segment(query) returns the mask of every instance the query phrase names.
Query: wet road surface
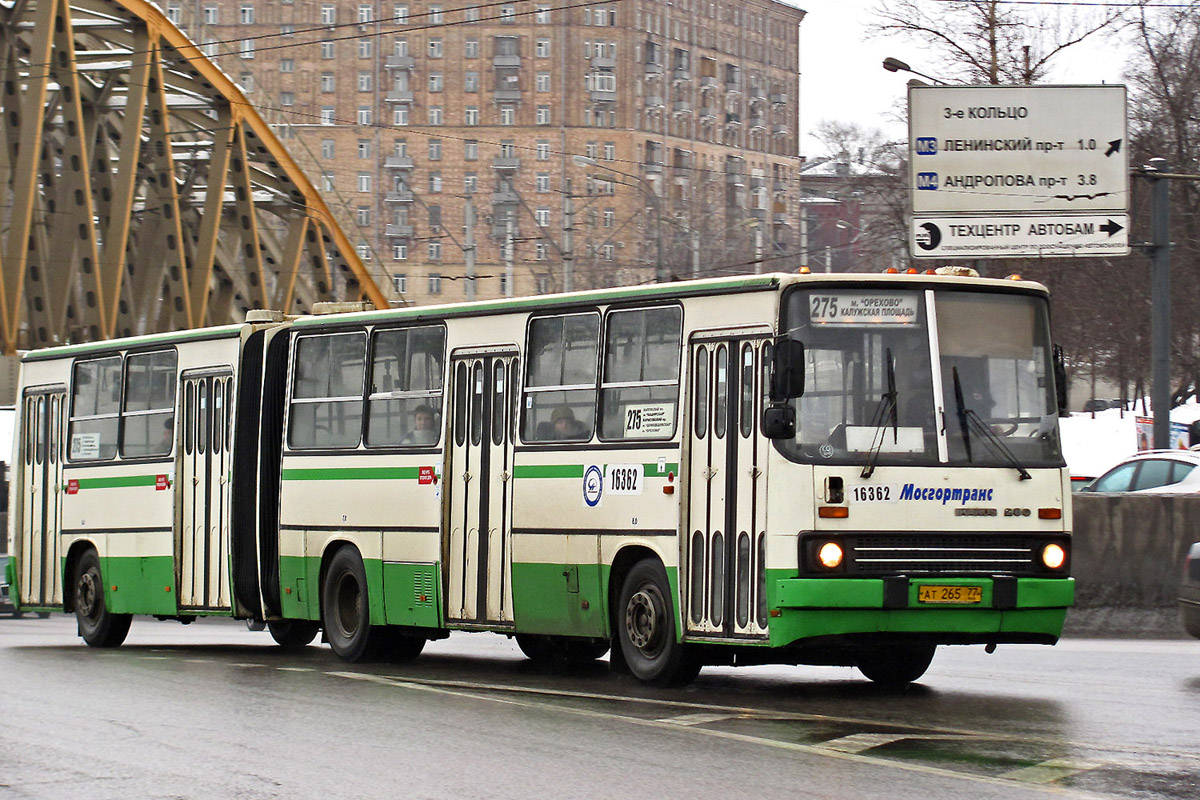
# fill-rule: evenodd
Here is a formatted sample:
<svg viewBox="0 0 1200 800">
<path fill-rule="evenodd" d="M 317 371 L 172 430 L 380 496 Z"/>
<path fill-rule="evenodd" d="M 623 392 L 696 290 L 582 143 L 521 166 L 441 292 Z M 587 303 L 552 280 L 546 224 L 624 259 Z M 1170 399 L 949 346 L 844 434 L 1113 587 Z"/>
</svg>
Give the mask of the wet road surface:
<svg viewBox="0 0 1200 800">
<path fill-rule="evenodd" d="M 348 665 L 316 644 L 293 656 L 275 647 L 268 636 L 229 621 L 202 621 L 190 626 L 136 619 L 125 646 L 111 651 L 88 649 L 76 638 L 73 618 L 57 615 L 49 619 L 0 620 L 0 798 L 325 798 L 333 797 L 528 798 L 921 798 L 927 800 L 1051 797 L 1200 798 L 1200 640 L 1067 640 L 1055 647 L 1007 646 L 988 656 L 981 648 L 941 648 L 925 678 L 902 692 L 879 689 L 848 668 L 785 667 L 709 668 L 686 690 L 658 690 L 610 673 L 604 661 L 566 674 L 539 669 L 523 658 L 512 641 L 493 634 L 459 634 L 432 644 L 410 664 Z"/>
</svg>

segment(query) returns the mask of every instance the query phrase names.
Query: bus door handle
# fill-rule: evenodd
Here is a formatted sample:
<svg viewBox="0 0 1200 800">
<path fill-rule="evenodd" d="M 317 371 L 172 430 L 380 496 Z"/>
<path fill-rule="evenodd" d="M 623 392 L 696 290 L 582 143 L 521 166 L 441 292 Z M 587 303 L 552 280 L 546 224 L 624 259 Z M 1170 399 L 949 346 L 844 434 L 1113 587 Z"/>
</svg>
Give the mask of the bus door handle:
<svg viewBox="0 0 1200 800">
<path fill-rule="evenodd" d="M 511 476 L 509 472 L 506 470 L 501 473 L 501 478 L 502 482 L 508 482 Z"/>
<path fill-rule="evenodd" d="M 762 474 L 760 468 L 757 467 L 757 465 L 752 465 L 748 471 L 751 478 L 755 479 L 759 478 Z"/>
<path fill-rule="evenodd" d="M 706 467 L 703 474 L 706 481 L 710 481 L 718 474 L 719 470 L 711 467 Z"/>
<path fill-rule="evenodd" d="M 472 477 L 471 472 L 463 472 L 462 477 L 464 483 L 469 483 Z"/>
</svg>

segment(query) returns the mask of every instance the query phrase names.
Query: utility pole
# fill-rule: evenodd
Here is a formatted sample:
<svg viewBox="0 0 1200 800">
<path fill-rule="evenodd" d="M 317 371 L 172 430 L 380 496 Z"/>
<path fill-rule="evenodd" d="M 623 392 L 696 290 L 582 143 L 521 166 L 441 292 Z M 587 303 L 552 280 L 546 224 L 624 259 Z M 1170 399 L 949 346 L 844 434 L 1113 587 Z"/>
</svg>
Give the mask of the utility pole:
<svg viewBox="0 0 1200 800">
<path fill-rule="evenodd" d="M 1151 395 L 1153 410 L 1153 441 L 1155 449 L 1167 449 L 1169 445 L 1170 425 L 1169 421 L 1170 401 L 1170 333 L 1171 329 L 1170 274 L 1169 182 L 1166 174 L 1170 172 L 1170 166 L 1164 158 L 1150 159 L 1145 176 L 1152 184 L 1152 271 L 1151 278 L 1152 300 L 1152 380 Z"/>
<path fill-rule="evenodd" d="M 760 221 L 755 227 L 754 238 L 755 236 L 755 274 L 761 274 L 763 270 L 763 233 Z"/>
<path fill-rule="evenodd" d="M 472 197 L 468 195 L 464 203 L 465 244 L 463 248 L 465 262 L 466 282 L 466 300 L 471 301 L 476 300 L 476 250 L 474 232 L 476 218 Z"/>
<path fill-rule="evenodd" d="M 506 223 L 505 256 L 505 297 L 512 297 L 514 293 L 513 281 L 514 279 L 514 269 L 513 264 L 514 252 L 514 223 L 515 211 L 510 211 L 507 216 Z"/>
<path fill-rule="evenodd" d="M 692 265 L 691 263 L 692 275 L 692 279 L 700 278 L 700 231 L 693 229 L 691 232 L 691 238 L 692 242 L 691 253 Z"/>
<path fill-rule="evenodd" d="M 571 179 L 567 177 L 564 181 L 563 220 L 563 241 L 562 252 L 563 268 L 562 291 L 569 292 L 574 291 L 573 219 L 573 202 L 571 190 Z"/>
</svg>

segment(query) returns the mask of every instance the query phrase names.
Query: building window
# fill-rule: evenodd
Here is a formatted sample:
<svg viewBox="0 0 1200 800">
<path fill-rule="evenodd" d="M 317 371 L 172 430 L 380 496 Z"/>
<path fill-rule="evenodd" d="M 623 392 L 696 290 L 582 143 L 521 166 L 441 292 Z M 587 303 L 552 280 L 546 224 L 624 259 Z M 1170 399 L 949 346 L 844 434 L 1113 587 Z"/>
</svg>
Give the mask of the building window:
<svg viewBox="0 0 1200 800">
<path fill-rule="evenodd" d="M 439 139 L 430 139 L 428 142 L 428 159 L 432 161 L 442 160 L 442 141 Z"/>
<path fill-rule="evenodd" d="M 471 6 L 465 9 L 465 18 L 467 22 L 476 22 L 480 21 L 480 9 L 476 6 Z"/>
<path fill-rule="evenodd" d="M 372 124 L 372 109 L 368 106 L 360 106 L 357 110 L 357 124 L 362 125 L 368 125 Z"/>
<path fill-rule="evenodd" d="M 437 39 L 430 39 L 428 42 L 428 56 L 431 58 L 442 58 L 443 54 L 443 41 L 439 38 Z"/>
<path fill-rule="evenodd" d="M 359 71 L 357 77 L 357 89 L 361 92 L 369 92 L 372 88 L 372 73 L 365 71 Z"/>
<path fill-rule="evenodd" d="M 536 6 L 535 19 L 536 24 L 544 25 L 551 23 L 551 13 L 550 6 L 540 4 Z"/>
<path fill-rule="evenodd" d="M 478 107 L 472 106 L 468 106 L 465 110 L 464 124 L 468 126 L 474 126 L 479 124 L 479 111 Z"/>
<path fill-rule="evenodd" d="M 550 175 L 547 173 L 538 173 L 536 176 L 536 191 L 539 193 L 548 193 L 550 190 Z"/>
<path fill-rule="evenodd" d="M 290 58 L 285 58 L 280 60 L 280 73 L 294 73 L 294 60 Z"/>
<path fill-rule="evenodd" d="M 394 108 L 393 117 L 393 124 L 396 126 L 407 126 L 409 123 L 409 109 L 401 107 Z"/>
<path fill-rule="evenodd" d="M 335 110 L 333 107 L 323 106 L 320 113 L 320 123 L 323 125 L 335 125 Z"/>
<path fill-rule="evenodd" d="M 372 179 L 372 175 L 368 173 L 359 173 L 357 176 L 357 190 L 361 193 L 368 193 L 371 191 Z"/>
<path fill-rule="evenodd" d="M 335 189 L 335 183 L 334 176 L 327 174 L 322 174 L 322 191 L 327 192 L 333 192 Z"/>
<path fill-rule="evenodd" d="M 544 261 L 548 259 L 548 249 L 547 244 L 543 241 L 540 240 L 535 243 L 535 260 Z M 545 293 L 545 289 L 539 288 L 539 293 Z M 539 287 L 541 286 L 541 279 L 539 279 Z"/>
<path fill-rule="evenodd" d="M 280 31 L 281 35 L 286 36 L 290 36 L 294 35 L 295 28 L 294 24 L 288 23 L 283 23 L 280 27 Z"/>
<path fill-rule="evenodd" d="M 429 6 L 429 22 L 433 24 L 443 24 L 444 18 L 443 8 L 440 6 Z"/>
<path fill-rule="evenodd" d="M 358 39 L 357 46 L 358 57 L 361 59 L 367 59 L 372 58 L 373 52 L 373 39 Z"/>
<path fill-rule="evenodd" d="M 444 85 L 443 77 L 442 73 L 430 73 L 428 77 L 428 87 L 430 92 L 442 92 Z"/>
<path fill-rule="evenodd" d="M 331 139 L 323 139 L 321 142 L 321 157 L 325 159 L 330 159 L 334 158 L 335 152 L 335 141 Z"/>
<path fill-rule="evenodd" d="M 285 91 L 280 93 L 280 105 L 286 107 L 294 105 L 294 93 L 289 91 Z"/>
<path fill-rule="evenodd" d="M 177 2 L 167 4 L 166 14 L 169 21 L 178 26 L 181 19 L 181 8 L 178 2 Z"/>
<path fill-rule="evenodd" d="M 440 241 L 432 240 L 427 243 L 427 256 L 430 261 L 440 261 L 442 256 L 442 245 Z M 440 293 L 441 289 L 441 278 L 440 274 L 431 275 L 430 288 L 430 293 Z M 436 278 L 436 290 L 435 287 L 434 278 Z"/>
<path fill-rule="evenodd" d="M 606 142 L 604 145 L 604 161 L 614 161 L 616 157 L 615 150 L 615 142 Z"/>
<path fill-rule="evenodd" d="M 474 140 L 468 140 L 464 142 L 464 161 L 474 161 L 478 160 L 478 142 Z"/>
<path fill-rule="evenodd" d="M 323 4 L 320 9 L 320 23 L 323 25 L 332 25 L 336 24 L 336 6 L 331 4 Z"/>
<path fill-rule="evenodd" d="M 602 256 L 605 261 L 612 261 L 614 258 L 614 245 L 610 244 L 605 244 L 602 248 Z"/>
<path fill-rule="evenodd" d="M 204 6 L 202 12 L 203 23 L 206 25 L 214 25 L 218 24 L 218 10 L 216 6 Z"/>
<path fill-rule="evenodd" d="M 550 208 L 539 208 L 535 210 L 535 218 L 538 225 L 544 228 L 549 226 L 550 222 Z"/>
<path fill-rule="evenodd" d="M 548 58 L 550 55 L 550 39 L 546 38 L 540 38 L 536 40 L 535 47 L 535 56 L 539 58 Z"/>
<path fill-rule="evenodd" d="M 409 9 L 407 5 L 396 5 L 394 8 L 393 21 L 397 24 L 403 25 L 408 23 L 409 17 Z"/>
<path fill-rule="evenodd" d="M 251 25 L 255 23 L 255 9 L 253 5 L 242 5 L 240 8 L 239 20 L 241 25 Z"/>
<path fill-rule="evenodd" d="M 356 251 L 360 260 L 365 262 L 371 260 L 371 252 L 369 244 L 365 243 L 360 243 L 356 245 Z"/>
<path fill-rule="evenodd" d="M 586 158 L 594 160 L 597 156 L 597 142 L 593 141 L 588 141 L 585 148 Z"/>
<path fill-rule="evenodd" d="M 356 224 L 362 227 L 370 226 L 371 212 L 370 207 L 366 206 L 359 206 L 356 210 Z"/>
<path fill-rule="evenodd" d="M 502 6 L 500 10 L 500 18 L 502 24 L 510 24 L 515 22 L 516 11 L 514 6 Z"/>
<path fill-rule="evenodd" d="M 322 72 L 320 79 L 320 88 L 322 93 L 333 93 L 335 90 L 335 73 L 331 72 Z"/>
<path fill-rule="evenodd" d="M 440 172 L 431 172 L 429 175 L 429 193 L 440 193 L 442 190 L 442 177 Z"/>
<path fill-rule="evenodd" d="M 241 74 L 238 82 L 243 91 L 247 93 L 254 91 L 254 77 L 253 73 L 246 72 Z"/>
<path fill-rule="evenodd" d="M 247 60 L 255 58 L 255 40 L 243 40 L 239 42 L 239 56 L 243 59 Z"/>
<path fill-rule="evenodd" d="M 441 125 L 443 121 L 443 109 L 439 106 L 430 106 L 428 109 L 428 124 L 433 125 Z"/>
<path fill-rule="evenodd" d="M 336 56 L 335 42 L 320 42 L 320 58 L 323 60 L 334 60 Z"/>
<path fill-rule="evenodd" d="M 358 140 L 357 145 L 357 153 L 359 159 L 370 159 L 372 148 L 370 140 Z"/>
<path fill-rule="evenodd" d="M 397 294 L 404 294 L 407 290 L 407 275 L 404 273 L 393 273 L 392 280 L 394 289 Z M 394 258 L 397 260 L 407 260 L 407 245 L 395 245 L 393 249 Z"/>
<path fill-rule="evenodd" d="M 537 140 L 535 148 L 536 160 L 541 161 L 548 161 L 550 157 L 550 143 L 545 140 Z"/>
<path fill-rule="evenodd" d="M 536 124 L 541 125 L 549 125 L 551 122 L 551 117 L 550 106 L 545 105 L 543 106 L 538 106 L 536 110 Z"/>
<path fill-rule="evenodd" d="M 464 48 L 464 56 L 467 58 L 479 58 L 479 40 L 474 38 L 465 39 Z"/>
<path fill-rule="evenodd" d="M 365 24 L 373 21 L 373 6 L 368 4 L 359 4 L 357 11 L 357 22 L 360 24 Z"/>
<path fill-rule="evenodd" d="M 469 71 L 464 73 L 464 91 L 468 93 L 474 93 L 479 91 L 479 73 L 474 71 Z"/>
<path fill-rule="evenodd" d="M 441 294 L 441 273 L 430 273 L 428 277 L 428 294 Z M 431 253 L 435 244 L 437 246 L 440 259 L 440 243 L 430 242 L 430 251 Z M 429 258 L 433 259 L 432 254 Z"/>
<path fill-rule="evenodd" d="M 536 74 L 535 85 L 536 91 L 540 93 L 546 93 L 551 91 L 551 77 L 549 72 L 539 72 Z"/>
<path fill-rule="evenodd" d="M 473 194 L 477 192 L 478 188 L 478 184 L 477 175 L 474 173 L 466 173 L 464 176 L 464 193 L 469 194 Z"/>
<path fill-rule="evenodd" d="M 515 108 L 511 106 L 502 106 L 500 109 L 500 124 L 506 126 L 510 126 L 515 124 Z"/>
<path fill-rule="evenodd" d="M 614 227 L 615 221 L 615 209 L 609 208 L 604 210 L 603 215 L 603 227 L 608 228 Z"/>
</svg>

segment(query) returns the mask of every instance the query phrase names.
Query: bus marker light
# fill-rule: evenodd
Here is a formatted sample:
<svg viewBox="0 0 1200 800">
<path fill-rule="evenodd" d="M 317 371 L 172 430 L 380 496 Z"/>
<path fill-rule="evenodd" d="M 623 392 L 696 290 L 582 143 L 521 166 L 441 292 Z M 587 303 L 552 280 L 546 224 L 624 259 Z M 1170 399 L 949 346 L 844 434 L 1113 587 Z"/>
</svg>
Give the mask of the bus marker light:
<svg viewBox="0 0 1200 800">
<path fill-rule="evenodd" d="M 781 610 L 776 608 L 769 610 L 770 617 L 775 618 L 781 617 Z"/>
<path fill-rule="evenodd" d="M 171 591 L 171 586 L 166 586 L 165 585 L 164 590 L 166 593 L 170 593 Z"/>
<path fill-rule="evenodd" d="M 1041 556 L 1043 563 L 1048 567 L 1052 569 L 1057 569 L 1063 566 L 1065 562 L 1066 556 L 1064 549 L 1058 544 L 1054 543 L 1050 543 L 1043 548 Z"/>
<path fill-rule="evenodd" d="M 821 506 L 818 513 L 820 518 L 830 518 L 841 519 L 848 518 L 848 507 L 844 506 Z"/>
<path fill-rule="evenodd" d="M 667 495 L 673 495 L 675 488 L 673 485 L 665 485 L 662 489 L 663 493 Z"/>
<path fill-rule="evenodd" d="M 1062 519 L 1062 512 L 1061 508 L 1039 508 L 1038 513 L 1039 519 L 1054 520 Z"/>
<path fill-rule="evenodd" d="M 818 554 L 818 558 L 823 566 L 829 569 L 834 569 L 841 565 L 844 555 L 842 548 L 836 542 L 827 542 L 820 547 Z"/>
<path fill-rule="evenodd" d="M 285 594 L 291 595 L 292 591 L 291 587 L 285 587 Z"/>
<path fill-rule="evenodd" d="M 117 585 L 112 585 L 111 590 L 111 591 L 115 592 L 118 588 Z"/>
</svg>

